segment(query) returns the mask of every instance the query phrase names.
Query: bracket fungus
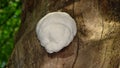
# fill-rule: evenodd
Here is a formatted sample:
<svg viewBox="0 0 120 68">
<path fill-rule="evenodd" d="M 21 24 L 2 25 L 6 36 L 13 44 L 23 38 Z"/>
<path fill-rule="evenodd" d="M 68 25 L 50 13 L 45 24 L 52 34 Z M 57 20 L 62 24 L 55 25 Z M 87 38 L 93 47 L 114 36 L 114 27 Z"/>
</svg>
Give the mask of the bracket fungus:
<svg viewBox="0 0 120 68">
<path fill-rule="evenodd" d="M 52 53 L 57 52 L 64 48 L 64 47 L 68 46 L 73 39 L 76 34 L 77 30 L 75 21 L 74 20 L 68 13 L 64 12 L 52 12 L 47 14 L 37 23 L 36 28 L 36 33 L 39 40 L 41 44 L 41 46 L 43 46 L 46 50 L 48 53 Z"/>
</svg>

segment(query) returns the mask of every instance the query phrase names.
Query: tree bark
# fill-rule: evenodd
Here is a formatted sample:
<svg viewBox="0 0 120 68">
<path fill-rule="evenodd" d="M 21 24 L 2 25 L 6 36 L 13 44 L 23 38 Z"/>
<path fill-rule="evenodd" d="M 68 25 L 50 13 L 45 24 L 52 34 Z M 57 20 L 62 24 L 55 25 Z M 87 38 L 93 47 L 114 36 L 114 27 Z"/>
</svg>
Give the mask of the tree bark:
<svg viewBox="0 0 120 68">
<path fill-rule="evenodd" d="M 7 66 L 6 64 L 6 68 L 120 68 L 120 6 L 120 1 L 118 0 L 23 0 L 22 3 L 23 3 L 22 8 L 22 21 L 19 32 L 17 34 L 15 41 L 15 47 L 9 60 Z M 39 41 L 37 38 L 35 31 L 36 25 L 39 20 L 46 14 L 55 11 L 60 11 L 69 13 L 75 20 L 77 25 L 77 34 L 73 41 L 69 44 L 70 45 L 59 52 L 51 54 L 48 54 L 43 47 L 42 48 Z"/>
</svg>

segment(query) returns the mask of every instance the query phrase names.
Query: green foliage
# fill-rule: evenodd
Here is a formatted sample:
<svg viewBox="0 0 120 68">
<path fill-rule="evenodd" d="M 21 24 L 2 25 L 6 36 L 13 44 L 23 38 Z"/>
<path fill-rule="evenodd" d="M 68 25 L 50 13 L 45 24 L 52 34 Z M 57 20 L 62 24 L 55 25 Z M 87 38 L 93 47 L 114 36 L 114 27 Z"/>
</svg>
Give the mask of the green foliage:
<svg viewBox="0 0 120 68">
<path fill-rule="evenodd" d="M 10 57 L 12 51 L 14 46 L 13 47 L 14 42 L 14 38 L 15 34 L 17 31 L 19 27 L 21 21 L 20 20 L 21 7 L 21 3 L 20 0 L 0 0 L 0 68 L 3 68 L 7 62 L 9 57 Z"/>
</svg>

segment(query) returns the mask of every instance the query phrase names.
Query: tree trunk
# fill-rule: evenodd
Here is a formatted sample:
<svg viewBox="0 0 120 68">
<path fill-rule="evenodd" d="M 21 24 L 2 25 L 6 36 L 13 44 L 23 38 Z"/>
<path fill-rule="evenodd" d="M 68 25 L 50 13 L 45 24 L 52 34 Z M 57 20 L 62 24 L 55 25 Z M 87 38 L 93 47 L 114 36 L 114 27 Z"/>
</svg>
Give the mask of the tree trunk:
<svg viewBox="0 0 120 68">
<path fill-rule="evenodd" d="M 15 47 L 9 60 L 7 66 L 6 64 L 6 68 L 120 68 L 120 1 L 118 0 L 23 0 L 22 3 L 23 3 L 22 8 L 22 21 L 20 29 L 18 33 L 17 34 L 15 42 Z M 75 20 L 77 25 L 77 34 L 73 41 L 69 44 L 70 45 L 59 52 L 51 54 L 48 54 L 45 50 L 40 44 L 39 40 L 37 38 L 35 31 L 36 25 L 39 20 L 46 14 L 55 11 L 61 11 L 69 13 Z"/>
</svg>

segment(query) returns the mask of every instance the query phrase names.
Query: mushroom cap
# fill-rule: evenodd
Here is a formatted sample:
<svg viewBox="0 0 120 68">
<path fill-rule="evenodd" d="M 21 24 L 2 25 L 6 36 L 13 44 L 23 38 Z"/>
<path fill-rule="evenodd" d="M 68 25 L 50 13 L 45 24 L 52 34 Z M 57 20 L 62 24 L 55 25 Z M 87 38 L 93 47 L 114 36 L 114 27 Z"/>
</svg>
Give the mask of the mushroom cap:
<svg viewBox="0 0 120 68">
<path fill-rule="evenodd" d="M 49 13 L 42 18 L 38 23 L 36 27 L 36 32 L 37 36 L 41 43 L 41 46 L 45 47 L 46 51 L 49 53 L 57 52 L 64 48 L 64 47 L 68 46 L 73 39 L 76 34 L 77 31 L 76 24 L 73 18 L 68 14 L 64 12 L 51 12 L 53 13 Z"/>
</svg>

